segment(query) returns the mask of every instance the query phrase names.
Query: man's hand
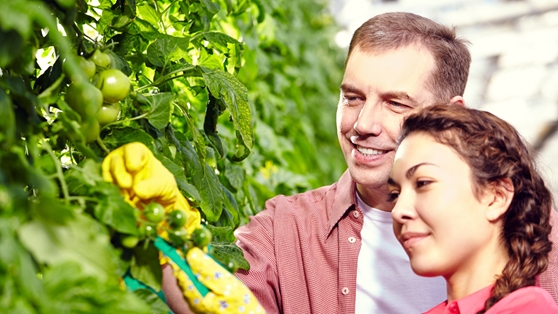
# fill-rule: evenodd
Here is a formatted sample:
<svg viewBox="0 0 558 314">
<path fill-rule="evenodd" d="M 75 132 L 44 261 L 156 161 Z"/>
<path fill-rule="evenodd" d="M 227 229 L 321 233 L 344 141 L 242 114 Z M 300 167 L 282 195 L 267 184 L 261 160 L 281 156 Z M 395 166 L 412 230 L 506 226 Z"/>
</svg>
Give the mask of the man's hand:
<svg viewBox="0 0 558 314">
<path fill-rule="evenodd" d="M 236 277 L 197 247 L 193 247 L 188 250 L 186 254 L 186 260 L 193 276 L 194 280 L 178 265 L 171 260 L 167 258 L 167 263 L 171 265 L 179 286 L 191 310 L 197 313 L 231 314 L 234 313 L 266 313 L 250 290 Z"/>
<path fill-rule="evenodd" d="M 197 210 L 192 208 L 179 190 L 175 179 L 171 172 L 162 164 L 144 144 L 136 142 L 122 146 L 112 151 L 104 160 L 102 164 L 102 171 L 104 180 L 110 182 L 119 186 L 123 195 L 127 202 L 138 209 L 143 210 L 143 207 L 153 201 L 158 203 L 164 206 L 167 213 L 175 209 L 183 210 L 187 214 L 186 230 L 190 233 L 200 225 L 200 214 Z"/>
</svg>

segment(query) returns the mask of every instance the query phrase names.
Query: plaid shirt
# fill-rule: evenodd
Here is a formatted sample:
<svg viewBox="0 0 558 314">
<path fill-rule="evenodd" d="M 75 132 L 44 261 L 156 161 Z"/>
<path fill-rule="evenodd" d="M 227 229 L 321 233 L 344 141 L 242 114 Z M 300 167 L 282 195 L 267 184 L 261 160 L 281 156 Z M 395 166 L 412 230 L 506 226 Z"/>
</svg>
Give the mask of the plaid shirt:
<svg viewBox="0 0 558 314">
<path fill-rule="evenodd" d="M 355 204 L 355 184 L 347 170 L 335 184 L 292 196 L 277 196 L 267 201 L 265 210 L 252 217 L 250 223 L 236 230 L 237 242 L 252 267 L 249 271 L 239 270 L 236 274 L 252 291 L 269 314 L 280 313 L 295 314 L 312 313 L 320 314 L 331 313 L 355 313 L 357 264 L 359 251 L 361 246 L 361 231 L 364 223 L 363 216 Z M 554 249 L 550 255 L 550 263 L 546 272 L 541 275 L 540 280 L 541 286 L 549 292 L 558 304 L 558 284 L 556 276 L 558 272 L 558 250 Z M 552 230 L 551 239 L 558 246 L 558 228 Z M 558 214 L 554 211 L 551 216 L 551 223 L 557 226 Z M 426 308 L 435 306 L 427 303 Z"/>
</svg>

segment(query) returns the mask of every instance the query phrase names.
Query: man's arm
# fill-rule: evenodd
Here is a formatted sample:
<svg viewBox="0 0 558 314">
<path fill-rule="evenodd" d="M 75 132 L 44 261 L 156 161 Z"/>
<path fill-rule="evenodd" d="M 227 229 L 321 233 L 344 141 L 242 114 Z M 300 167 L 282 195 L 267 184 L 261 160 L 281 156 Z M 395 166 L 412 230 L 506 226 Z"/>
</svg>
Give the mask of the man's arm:
<svg viewBox="0 0 558 314">
<path fill-rule="evenodd" d="M 236 274 L 239 279 L 244 282 L 257 298 L 268 314 L 282 313 L 281 295 L 279 287 L 279 280 L 277 272 L 277 268 L 275 251 L 274 228 L 273 224 L 275 211 L 275 203 L 276 199 L 271 199 L 266 204 L 266 209 L 254 216 L 249 223 L 244 226 L 238 228 L 235 232 L 237 239 L 237 245 L 243 250 L 244 256 L 250 264 L 250 270 L 245 270 L 239 269 Z"/>
<path fill-rule="evenodd" d="M 172 267 L 168 264 L 164 264 L 162 267 L 162 272 L 163 276 L 162 283 L 162 289 L 165 295 L 166 300 L 167 304 L 174 314 L 193 314 L 183 296 L 182 291 L 178 285 L 177 280 L 174 276 Z"/>
</svg>

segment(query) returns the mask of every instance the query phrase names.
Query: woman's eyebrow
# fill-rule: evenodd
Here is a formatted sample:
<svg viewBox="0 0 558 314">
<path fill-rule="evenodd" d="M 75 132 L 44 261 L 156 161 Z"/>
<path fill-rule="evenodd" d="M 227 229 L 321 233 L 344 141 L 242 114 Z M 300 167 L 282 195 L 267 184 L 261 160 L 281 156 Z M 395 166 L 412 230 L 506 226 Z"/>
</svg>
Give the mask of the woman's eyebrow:
<svg viewBox="0 0 558 314">
<path fill-rule="evenodd" d="M 437 165 L 431 163 L 425 162 L 421 163 L 420 163 L 409 168 L 406 172 L 406 178 L 408 179 L 413 176 L 413 175 L 420 166 L 426 165 L 437 166 Z"/>
</svg>

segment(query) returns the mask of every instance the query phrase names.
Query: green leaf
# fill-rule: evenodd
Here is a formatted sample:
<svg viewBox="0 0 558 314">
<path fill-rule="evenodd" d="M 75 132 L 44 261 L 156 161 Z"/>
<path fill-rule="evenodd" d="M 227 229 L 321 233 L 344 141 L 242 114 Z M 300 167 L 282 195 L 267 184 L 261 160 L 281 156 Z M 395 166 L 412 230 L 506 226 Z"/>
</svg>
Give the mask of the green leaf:
<svg viewBox="0 0 558 314">
<path fill-rule="evenodd" d="M 159 261 L 159 252 L 152 242 L 149 242 L 145 247 L 144 242 L 140 242 L 133 250 L 133 256 L 130 270 L 131 276 L 157 291 L 161 290 L 162 278 L 162 270 Z"/>
<path fill-rule="evenodd" d="M 201 208 L 206 217 L 209 222 L 213 222 L 217 221 L 221 214 L 224 199 L 223 190 L 220 182 L 214 171 L 210 166 L 206 164 L 205 169 L 205 175 L 201 179 L 201 183 L 202 187 L 200 192 L 202 199 L 201 204 Z"/>
<path fill-rule="evenodd" d="M 160 35 L 154 42 L 150 44 L 147 50 L 147 57 L 150 62 L 154 65 L 158 67 L 162 67 L 166 65 L 170 62 L 179 60 L 184 57 L 187 53 L 189 44 L 189 38 L 177 37 L 169 35 Z"/>
<path fill-rule="evenodd" d="M 124 313 L 128 314 L 141 313 L 146 314 L 151 313 L 148 305 L 136 295 L 121 288 L 118 281 L 113 278 L 106 280 L 91 275 L 84 271 L 83 265 L 76 261 L 69 261 L 47 269 L 43 275 L 43 280 L 47 296 L 41 307 L 40 313 L 68 313 L 77 314 L 100 313 Z"/>
<path fill-rule="evenodd" d="M 94 215 L 102 222 L 112 227 L 117 231 L 133 235 L 137 235 L 138 231 L 134 208 L 126 202 L 120 193 L 120 189 L 115 185 L 106 182 L 102 182 L 95 187 L 96 195 L 98 202 L 94 208 Z"/>
<path fill-rule="evenodd" d="M 245 180 L 245 171 L 242 167 L 232 163 L 228 162 L 225 164 L 225 168 L 224 175 L 233 188 L 237 189 L 241 188 Z"/>
<path fill-rule="evenodd" d="M 166 127 L 170 120 L 172 103 L 175 97 L 174 93 L 161 93 L 153 95 L 145 96 L 142 95 L 138 96 L 138 102 L 151 106 L 151 110 L 147 116 L 149 123 L 158 129 L 162 129 Z"/>
<path fill-rule="evenodd" d="M 185 176 L 184 169 L 165 156 L 159 157 L 158 155 L 157 159 L 158 158 L 161 162 L 174 176 L 180 189 L 184 190 L 186 192 L 195 199 L 200 199 L 200 195 L 196 187 L 188 182 Z"/>
<path fill-rule="evenodd" d="M 125 126 L 123 127 L 115 127 L 111 129 L 111 133 L 106 136 L 103 140 L 104 144 L 108 147 L 114 149 L 121 146 L 121 145 L 133 142 L 140 142 L 144 144 L 152 150 L 154 146 L 154 141 L 151 136 L 141 129 L 130 127 Z"/>
<path fill-rule="evenodd" d="M 253 136 L 251 122 L 251 110 L 248 101 L 247 91 L 245 86 L 233 76 L 227 72 L 200 67 L 204 79 L 211 93 L 216 97 L 221 98 L 226 105 L 231 115 L 233 122 L 235 128 L 239 134 L 239 139 L 249 151 L 253 145 Z"/>
<path fill-rule="evenodd" d="M 12 61 L 16 60 L 24 44 L 23 39 L 17 31 L 13 30 L 4 31 L 1 27 L 0 30 L 0 42 L 5 43 L 2 45 L 0 45 L 0 68 L 5 68 L 9 66 L 12 62 Z"/>
<path fill-rule="evenodd" d="M 155 26 L 156 29 L 159 29 L 159 23 L 161 23 L 161 17 L 159 13 L 153 8 L 149 2 L 143 1 L 139 3 L 140 4 L 136 7 L 137 11 L 137 17 L 146 22 L 150 25 Z"/>
<path fill-rule="evenodd" d="M 18 230 L 18 235 L 22 243 L 33 255 L 40 263 L 46 263 L 52 265 L 59 265 L 69 260 L 77 262 L 81 264 L 85 273 L 101 278 L 106 278 L 115 274 L 114 253 L 105 229 L 100 226 L 99 223 L 85 215 L 81 214 L 63 224 L 58 224 L 43 220 L 33 220 L 21 226 Z"/>
<path fill-rule="evenodd" d="M 30 36 L 32 29 L 32 15 L 29 14 L 29 9 L 27 1 L 0 1 L 0 26 L 5 30 L 16 30 L 21 34 L 23 38 L 27 38 Z"/>
<path fill-rule="evenodd" d="M 173 93 L 160 93 L 147 98 L 149 102 L 152 107 L 152 110 L 147 117 L 147 118 L 151 125 L 158 129 L 162 129 L 167 126 L 170 120 L 172 103 L 175 97 Z"/>
<path fill-rule="evenodd" d="M 241 43 L 235 39 L 225 34 L 218 32 L 210 31 L 212 32 L 204 32 L 203 35 L 207 41 L 208 41 L 219 51 L 223 53 L 225 53 L 229 52 L 228 44 L 231 44 L 241 46 Z"/>
<path fill-rule="evenodd" d="M 250 270 L 250 265 L 244 257 L 242 251 L 239 247 L 232 243 L 222 242 L 212 242 L 212 254 L 215 259 L 221 263 L 226 264 L 226 261 L 231 260 L 235 262 L 238 267 L 246 270 Z"/>
<path fill-rule="evenodd" d="M 152 314 L 166 314 L 171 313 L 169 308 L 167 304 L 155 293 L 148 289 L 139 289 L 132 292 L 136 295 L 146 302 L 146 303 L 150 305 Z"/>
</svg>

